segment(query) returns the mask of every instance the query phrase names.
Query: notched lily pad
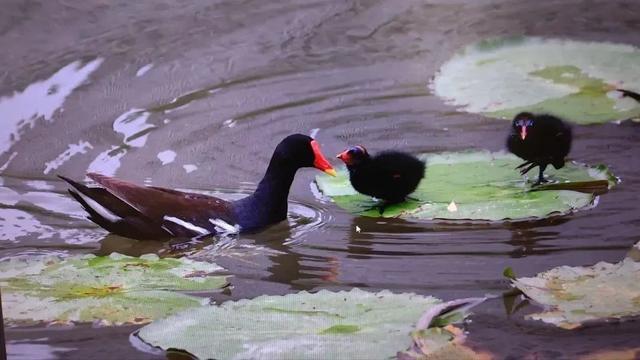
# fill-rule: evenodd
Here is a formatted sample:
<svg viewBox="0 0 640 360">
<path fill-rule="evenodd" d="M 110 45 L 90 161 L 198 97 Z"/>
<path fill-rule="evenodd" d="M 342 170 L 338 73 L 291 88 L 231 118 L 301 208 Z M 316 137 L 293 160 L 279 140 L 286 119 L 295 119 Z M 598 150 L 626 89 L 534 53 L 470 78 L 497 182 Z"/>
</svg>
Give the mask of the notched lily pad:
<svg viewBox="0 0 640 360">
<path fill-rule="evenodd" d="M 304 292 L 282 296 L 261 296 L 251 300 L 243 300 L 188 310 L 145 326 L 137 334 L 138 338 L 153 347 L 183 350 L 201 359 L 342 359 L 387 359 L 396 355 L 397 351 L 409 348 L 412 343 L 410 335 L 416 322 L 424 312 L 442 303 L 439 299 L 412 294 L 394 294 L 388 291 L 372 293 L 354 289 L 350 291 L 332 292 L 324 290 L 312 294 Z M 437 337 L 445 346 L 447 340 L 437 333 Z M 431 335 L 424 333 L 424 338 L 432 339 Z"/>
<path fill-rule="evenodd" d="M 623 97 L 614 88 L 621 88 L 640 93 L 640 49 L 630 45 L 528 37 L 491 39 L 466 47 L 442 66 L 431 84 L 435 93 L 453 105 L 459 106 L 466 111 L 501 118 L 511 118 L 520 111 L 551 113 L 576 123 L 586 124 L 628 119 L 640 115 L 640 105 L 632 99 Z"/>
<path fill-rule="evenodd" d="M 640 263 L 631 258 L 626 258 L 620 262 L 614 264 L 603 262 L 587 267 L 574 267 L 564 266 L 558 267 L 529 278 L 518 278 L 513 281 L 513 285 L 522 291 L 525 295 L 548 308 L 546 311 L 529 315 L 530 319 L 539 320 L 567 329 L 577 328 L 589 321 L 602 320 L 640 316 Z"/>
<path fill-rule="evenodd" d="M 316 182 L 320 191 L 325 195 L 331 197 L 338 206 L 354 214 L 373 217 L 392 217 L 451 220 L 524 220 L 566 214 L 576 210 L 588 208 L 592 206 L 596 197 L 593 193 L 579 191 L 550 189 L 542 191 L 532 191 L 530 183 L 525 181 L 514 168 L 522 162 L 518 157 L 504 152 L 470 151 L 421 155 L 427 164 L 425 176 L 415 192 L 410 195 L 411 200 L 386 207 L 382 215 L 377 207 L 377 201 L 368 196 L 357 193 L 351 185 L 345 168 L 338 169 L 338 177 L 331 177 L 321 174 L 316 177 Z M 568 162 L 563 169 L 557 170 L 549 167 L 545 173 L 554 184 L 548 185 L 570 188 L 574 185 L 598 183 L 604 184 L 604 190 L 615 185 L 616 179 L 605 166 L 590 167 L 575 163 Z"/>
<path fill-rule="evenodd" d="M 226 276 L 218 274 L 224 269 L 214 264 L 183 259 L 161 259 L 154 255 L 146 255 L 136 258 L 114 253 L 109 256 L 99 257 L 88 255 L 64 259 L 56 256 L 24 257 L 11 258 L 0 261 L 0 283 L 5 320 L 11 325 L 24 325 L 37 322 L 58 323 L 83 322 L 95 322 L 104 325 L 117 325 L 129 323 L 145 323 L 190 307 L 202 306 L 207 303 L 206 299 L 179 293 L 174 291 L 200 291 L 217 289 L 227 285 Z"/>
<path fill-rule="evenodd" d="M 416 330 L 411 333 L 412 345 L 408 350 L 397 353 L 398 360 L 440 360 L 445 359 L 468 360 L 486 360 L 495 358 L 489 352 L 473 350 L 465 344 L 465 333 L 460 329 L 452 324 L 464 320 L 468 314 L 470 309 L 483 302 L 487 298 L 469 298 L 449 301 L 432 307 L 424 313 L 416 325 Z"/>
</svg>

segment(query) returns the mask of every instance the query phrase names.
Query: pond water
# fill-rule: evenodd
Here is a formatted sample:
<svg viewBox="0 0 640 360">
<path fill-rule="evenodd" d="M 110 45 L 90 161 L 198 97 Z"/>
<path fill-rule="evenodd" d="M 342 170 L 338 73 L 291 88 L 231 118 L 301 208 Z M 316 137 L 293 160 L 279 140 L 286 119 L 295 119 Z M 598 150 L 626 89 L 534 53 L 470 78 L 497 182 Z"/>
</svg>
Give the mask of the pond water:
<svg viewBox="0 0 640 360">
<path fill-rule="evenodd" d="M 177 1 L 32 1 L 4 0 L 0 17 L 0 223 L 0 258 L 25 254 L 60 253 L 71 254 L 150 253 L 179 256 L 167 243 L 141 242 L 106 234 L 87 220 L 56 174 L 82 179 L 87 169 L 137 182 L 175 188 L 222 191 L 232 196 L 249 192 L 261 178 L 275 145 L 289 133 L 315 133 L 327 157 L 352 144 L 364 144 L 373 152 L 391 147 L 417 153 L 470 149 L 503 150 L 509 122 L 456 111 L 430 92 L 427 85 L 439 66 L 460 47 L 488 37 L 506 35 L 534 35 L 640 45 L 640 16 L 634 1 L 404 1 Z M 199 256 L 229 269 L 232 287 L 210 296 L 219 301 L 306 290 L 358 288 L 433 295 L 443 299 L 490 294 L 498 296 L 477 308 L 467 328 L 471 345 L 506 358 L 571 358 L 605 348 L 623 349 L 638 345 L 639 322 L 591 326 L 579 331 L 567 331 L 522 318 L 540 308 L 528 305 L 509 316 L 502 294 L 510 289 L 501 272 L 510 265 L 519 276 L 530 276 L 558 265 L 589 265 L 599 261 L 618 262 L 639 238 L 640 126 L 635 122 L 574 127 L 572 159 L 590 164 L 607 163 L 622 183 L 601 198 L 594 209 L 544 221 L 483 225 L 447 225 L 436 223 L 355 217 L 327 201 L 320 201 L 310 189 L 316 170 L 299 171 L 290 193 L 290 221 L 219 245 L 204 244 Z M 5 330 L 11 358 L 106 358 L 155 359 L 166 355 L 141 352 L 130 344 L 129 335 L 138 327 L 98 327 L 79 325 L 72 327 L 18 327 Z"/>
</svg>

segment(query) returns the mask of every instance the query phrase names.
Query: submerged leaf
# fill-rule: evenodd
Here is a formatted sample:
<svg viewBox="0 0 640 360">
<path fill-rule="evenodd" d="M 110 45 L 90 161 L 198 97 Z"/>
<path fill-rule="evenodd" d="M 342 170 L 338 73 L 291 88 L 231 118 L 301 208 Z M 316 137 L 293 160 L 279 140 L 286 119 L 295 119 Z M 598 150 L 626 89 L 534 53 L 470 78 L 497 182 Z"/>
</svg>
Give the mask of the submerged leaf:
<svg viewBox="0 0 640 360">
<path fill-rule="evenodd" d="M 323 194 L 332 198 L 337 205 L 355 214 L 373 217 L 393 217 L 456 220 L 466 219 L 477 220 L 518 220 L 558 215 L 589 207 L 594 203 L 595 195 L 583 192 L 566 190 L 555 190 L 533 191 L 514 168 L 523 161 L 513 155 L 502 152 L 471 151 L 452 153 L 426 154 L 421 156 L 427 163 L 425 176 L 414 193 L 410 195 L 411 199 L 401 203 L 386 206 L 382 216 L 377 207 L 378 203 L 370 197 L 357 193 L 350 184 L 345 167 L 338 169 L 338 176 L 332 177 L 320 174 L 316 178 L 318 187 Z M 567 163 L 564 168 L 557 170 L 550 168 L 545 172 L 551 181 L 566 185 L 576 182 L 604 181 L 610 186 L 615 185 L 615 179 L 605 166 L 589 167 L 574 163 Z M 455 195 L 455 203 L 450 199 Z"/>
<path fill-rule="evenodd" d="M 469 313 L 470 309 L 484 302 L 488 298 L 469 298 L 454 300 L 436 305 L 425 311 L 416 325 L 416 330 L 411 333 L 413 343 L 409 349 L 398 353 L 396 358 L 403 360 L 469 359 L 469 360 L 492 359 L 491 354 L 477 352 L 471 349 L 464 344 L 465 337 L 463 331 L 451 324 L 463 321 Z"/>
<path fill-rule="evenodd" d="M 400 352 L 396 355 L 398 360 L 489 360 L 494 358 L 492 354 L 482 351 L 476 351 L 465 345 L 465 336 L 462 330 L 452 325 L 448 325 L 442 328 L 436 327 L 412 332 L 413 343 L 412 348 L 406 351 Z"/>
<path fill-rule="evenodd" d="M 282 296 L 261 296 L 251 300 L 244 300 L 188 310 L 144 327 L 138 332 L 138 337 L 151 346 L 167 349 L 181 349 L 201 359 L 261 359 L 386 359 L 395 355 L 399 350 L 408 348 L 411 344 L 410 334 L 416 321 L 423 312 L 441 303 L 438 299 L 412 294 L 394 294 L 388 291 L 372 293 L 353 288 L 350 292 L 332 292 L 323 290 L 313 294 L 304 292 Z"/>
<path fill-rule="evenodd" d="M 224 269 L 216 265 L 184 259 L 161 259 L 154 255 L 146 255 L 136 258 L 114 253 L 109 256 L 99 257 L 88 255 L 64 259 L 56 256 L 28 257 L 11 258 L 0 261 L 0 286 L 3 290 L 3 303 L 5 319 L 12 324 L 25 324 L 35 322 L 97 322 L 104 324 L 145 323 L 186 308 L 203 305 L 207 300 L 173 291 L 197 291 L 217 289 L 227 285 L 226 276 L 214 275 Z"/>
<path fill-rule="evenodd" d="M 510 267 L 506 267 L 503 271 L 503 276 L 509 279 L 515 279 L 516 277 L 516 276 L 512 268 Z"/>
<path fill-rule="evenodd" d="M 586 322 L 597 320 L 616 319 L 640 315 L 640 262 L 627 258 L 616 264 L 601 262 L 589 267 L 577 267 L 561 266 L 539 274 L 535 277 L 527 278 L 518 278 L 513 281 L 513 285 L 521 290 L 531 299 L 550 308 L 542 312 L 528 315 L 529 318 L 543 321 L 567 329 L 577 328 Z"/>
<path fill-rule="evenodd" d="M 433 327 L 443 327 L 449 324 L 461 321 L 466 317 L 470 309 L 478 305 L 486 300 L 486 298 L 468 298 L 464 299 L 459 299 L 439 304 L 424 312 L 416 325 L 416 330 L 422 330 Z"/>
<path fill-rule="evenodd" d="M 630 45 L 527 37 L 517 38 L 500 38 L 469 45 L 444 64 L 434 78 L 432 85 L 435 93 L 454 105 L 461 106 L 465 111 L 503 118 L 510 118 L 522 111 L 551 113 L 577 123 L 585 124 L 627 119 L 640 115 L 640 104 L 616 91 L 617 87 L 640 92 L 640 49 Z"/>
</svg>

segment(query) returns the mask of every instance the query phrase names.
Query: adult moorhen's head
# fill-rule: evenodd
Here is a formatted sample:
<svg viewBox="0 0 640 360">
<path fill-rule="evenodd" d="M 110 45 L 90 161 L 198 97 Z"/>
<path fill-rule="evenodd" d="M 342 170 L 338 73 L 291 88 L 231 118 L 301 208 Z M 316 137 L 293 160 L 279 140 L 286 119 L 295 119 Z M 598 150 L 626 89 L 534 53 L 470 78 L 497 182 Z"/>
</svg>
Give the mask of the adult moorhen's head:
<svg viewBox="0 0 640 360">
<path fill-rule="evenodd" d="M 289 135 L 279 143 L 273 153 L 272 162 L 275 161 L 282 165 L 296 169 L 306 167 L 314 167 L 332 176 L 337 174 L 331 165 L 322 153 L 318 142 L 312 138 L 308 136 L 300 134 Z"/>
<path fill-rule="evenodd" d="M 348 166 L 357 166 L 360 164 L 371 158 L 370 157 L 366 149 L 362 145 L 358 145 L 349 148 L 337 155 L 336 157 L 340 159 Z"/>
<path fill-rule="evenodd" d="M 529 130 L 535 125 L 534 118 L 535 116 L 531 113 L 525 112 L 517 114 L 513 120 L 512 125 L 514 131 L 520 134 L 520 138 L 524 141 L 530 131 Z"/>
</svg>

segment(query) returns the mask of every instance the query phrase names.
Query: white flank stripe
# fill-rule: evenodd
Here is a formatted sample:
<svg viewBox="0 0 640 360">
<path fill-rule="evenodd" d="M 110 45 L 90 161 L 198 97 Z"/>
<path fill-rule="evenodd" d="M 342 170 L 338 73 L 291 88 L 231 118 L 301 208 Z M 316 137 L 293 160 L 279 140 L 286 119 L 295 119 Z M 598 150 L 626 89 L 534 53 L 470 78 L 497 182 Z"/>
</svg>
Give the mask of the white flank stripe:
<svg viewBox="0 0 640 360">
<path fill-rule="evenodd" d="M 164 216 L 163 219 L 166 220 L 190 230 L 194 231 L 202 235 L 204 235 L 209 233 L 211 232 L 206 229 L 198 226 L 175 217 L 168 216 Z"/>
<path fill-rule="evenodd" d="M 122 219 L 122 218 L 116 215 L 112 212 L 94 200 L 85 195 L 80 192 L 77 192 L 84 201 L 95 211 L 104 218 L 109 221 L 114 223 Z"/>
<path fill-rule="evenodd" d="M 239 233 L 240 229 L 239 225 L 232 225 L 220 219 L 209 219 L 209 222 L 216 226 L 216 230 L 219 232 L 227 234 L 234 234 Z"/>
</svg>

